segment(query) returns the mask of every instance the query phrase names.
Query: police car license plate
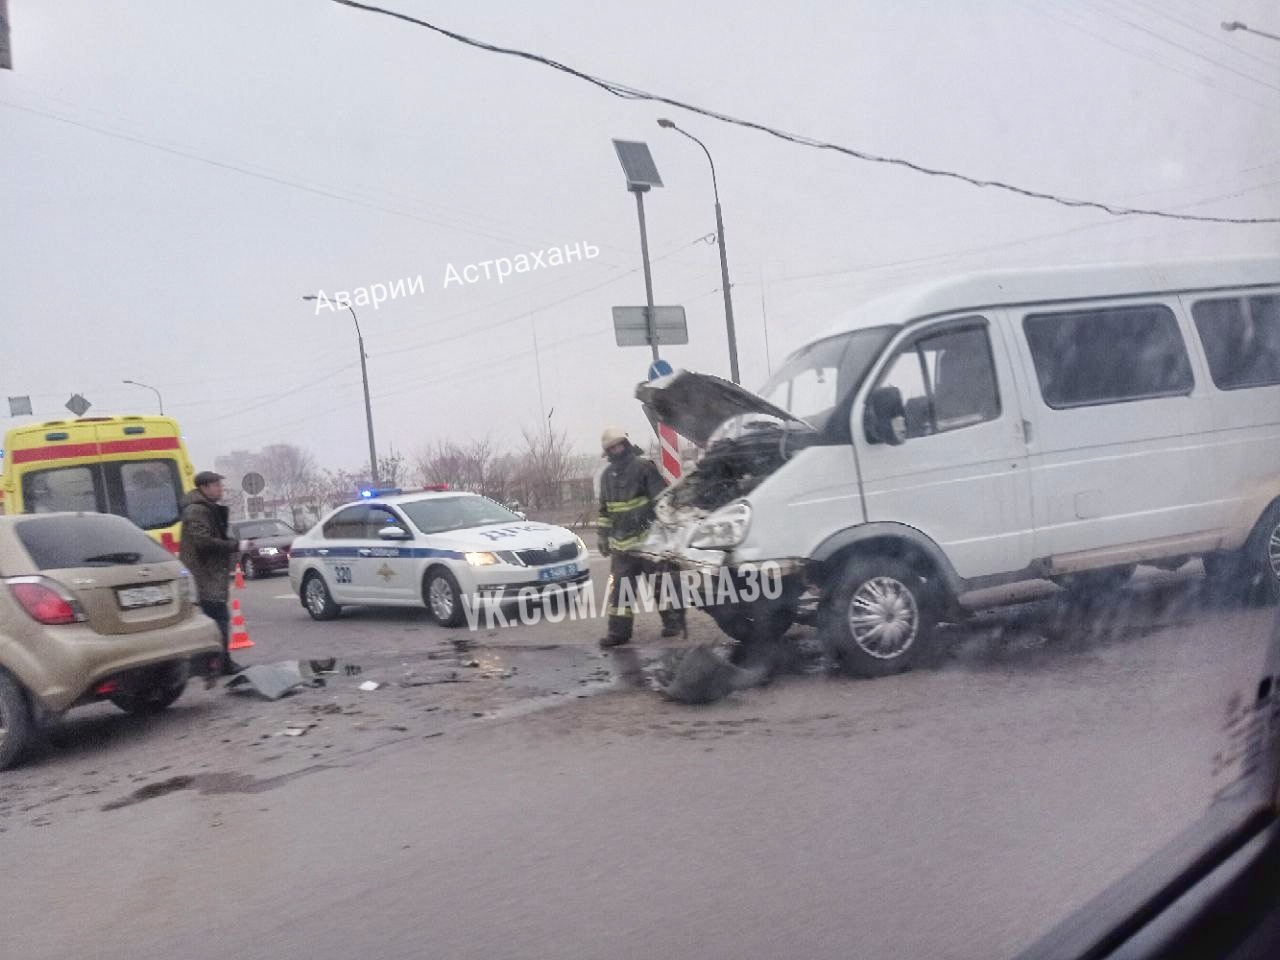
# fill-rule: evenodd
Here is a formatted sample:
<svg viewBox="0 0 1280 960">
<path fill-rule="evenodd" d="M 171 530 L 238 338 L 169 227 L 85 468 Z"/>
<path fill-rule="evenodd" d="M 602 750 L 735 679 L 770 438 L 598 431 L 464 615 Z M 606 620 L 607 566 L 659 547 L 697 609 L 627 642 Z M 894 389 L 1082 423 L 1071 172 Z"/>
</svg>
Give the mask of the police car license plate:
<svg viewBox="0 0 1280 960">
<path fill-rule="evenodd" d="M 539 572 L 539 579 L 546 581 L 563 579 L 571 576 L 577 573 L 578 569 L 576 564 L 564 564 L 544 569 Z"/>
<path fill-rule="evenodd" d="M 166 587 L 150 585 L 146 586 L 118 589 L 117 594 L 118 602 L 121 608 L 126 609 L 162 605 L 172 602 L 172 591 Z"/>
</svg>

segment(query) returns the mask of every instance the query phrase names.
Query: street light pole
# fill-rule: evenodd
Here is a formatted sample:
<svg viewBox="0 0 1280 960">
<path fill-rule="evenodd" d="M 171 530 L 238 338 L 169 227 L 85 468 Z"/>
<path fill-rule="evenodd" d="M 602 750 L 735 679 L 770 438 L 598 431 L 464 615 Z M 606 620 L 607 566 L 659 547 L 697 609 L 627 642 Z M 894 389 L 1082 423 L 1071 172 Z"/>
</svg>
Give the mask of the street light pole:
<svg viewBox="0 0 1280 960">
<path fill-rule="evenodd" d="M 664 118 L 657 121 L 661 127 L 672 129 L 696 143 L 703 151 L 709 162 L 711 173 L 715 203 L 715 211 L 722 280 L 730 364 L 731 378 L 735 384 L 740 383 L 736 335 L 728 270 L 723 220 L 714 161 L 707 147 L 697 138 L 677 126 L 673 121 Z"/>
<path fill-rule="evenodd" d="M 135 385 L 151 390 L 156 394 L 159 406 L 160 415 L 164 416 L 162 397 L 160 391 L 154 387 L 134 380 L 126 379 L 121 382 L 126 384 Z"/>
<path fill-rule="evenodd" d="M 356 314 L 350 303 L 345 305 L 352 315 L 356 330 L 362 378 L 364 404 L 365 408 L 371 475 L 371 481 L 374 487 L 380 486 L 380 480 L 375 441 L 364 342 Z M 317 296 L 303 296 L 303 301 L 314 301 L 319 300 Z"/>
<path fill-rule="evenodd" d="M 642 253 L 643 268 L 646 292 L 646 317 L 653 360 L 656 362 L 659 358 L 657 339 L 655 333 L 653 310 L 654 302 L 650 260 L 643 203 L 643 195 L 647 187 L 643 189 L 637 186 L 631 188 L 636 197 Z"/>
</svg>

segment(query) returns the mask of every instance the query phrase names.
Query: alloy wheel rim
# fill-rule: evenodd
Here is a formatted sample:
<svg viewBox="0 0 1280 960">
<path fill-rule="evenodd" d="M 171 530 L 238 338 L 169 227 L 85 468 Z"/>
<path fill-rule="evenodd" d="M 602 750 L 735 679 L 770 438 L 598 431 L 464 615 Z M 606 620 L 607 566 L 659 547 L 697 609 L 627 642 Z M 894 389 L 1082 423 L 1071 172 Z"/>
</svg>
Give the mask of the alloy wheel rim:
<svg viewBox="0 0 1280 960">
<path fill-rule="evenodd" d="M 244 576 L 252 578 L 256 572 L 255 562 L 250 558 L 247 557 L 242 567 L 242 572 Z"/>
<path fill-rule="evenodd" d="M 907 586 L 894 578 L 881 576 L 870 579 L 861 585 L 850 600 L 847 617 L 850 632 L 855 643 L 866 654 L 877 659 L 889 660 L 902 656 L 913 644 L 919 631 L 919 609 L 915 596 Z"/>
<path fill-rule="evenodd" d="M 323 613 L 326 606 L 323 583 L 317 578 L 313 578 L 307 583 L 306 596 L 309 611 L 317 615 Z"/>
<path fill-rule="evenodd" d="M 1273 576 L 1280 580 L 1280 524 L 1278 524 L 1273 529 L 1269 538 L 1268 545 L 1268 557 L 1271 570 Z"/>
<path fill-rule="evenodd" d="M 429 600 L 433 613 L 440 619 L 447 619 L 453 614 L 453 602 L 452 593 L 448 584 L 441 576 L 433 579 L 429 587 Z"/>
</svg>

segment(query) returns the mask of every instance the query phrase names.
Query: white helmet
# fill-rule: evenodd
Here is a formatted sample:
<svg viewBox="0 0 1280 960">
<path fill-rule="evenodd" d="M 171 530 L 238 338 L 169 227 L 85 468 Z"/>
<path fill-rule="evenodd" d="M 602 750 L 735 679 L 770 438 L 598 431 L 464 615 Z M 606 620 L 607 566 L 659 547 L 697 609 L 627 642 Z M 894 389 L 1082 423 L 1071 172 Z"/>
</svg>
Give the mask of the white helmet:
<svg viewBox="0 0 1280 960">
<path fill-rule="evenodd" d="M 609 426 L 603 432 L 601 438 L 602 449 L 606 451 L 611 447 L 620 442 L 628 439 L 626 431 L 619 427 L 615 426 Z"/>
</svg>

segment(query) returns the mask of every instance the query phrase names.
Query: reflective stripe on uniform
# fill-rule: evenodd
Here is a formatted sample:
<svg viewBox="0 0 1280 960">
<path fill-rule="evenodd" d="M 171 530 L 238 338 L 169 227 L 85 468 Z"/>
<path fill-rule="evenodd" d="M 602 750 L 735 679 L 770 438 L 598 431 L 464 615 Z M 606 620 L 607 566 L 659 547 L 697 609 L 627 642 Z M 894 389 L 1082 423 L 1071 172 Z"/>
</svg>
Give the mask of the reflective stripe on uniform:
<svg viewBox="0 0 1280 960">
<path fill-rule="evenodd" d="M 647 506 L 651 500 L 648 496 L 643 495 L 624 501 L 606 501 L 606 510 L 610 513 L 624 513 Z"/>
<path fill-rule="evenodd" d="M 609 537 L 609 543 L 610 549 L 614 551 L 625 552 L 641 545 L 645 540 L 647 536 L 647 531 L 643 531 L 628 537 L 621 538 Z"/>
</svg>

